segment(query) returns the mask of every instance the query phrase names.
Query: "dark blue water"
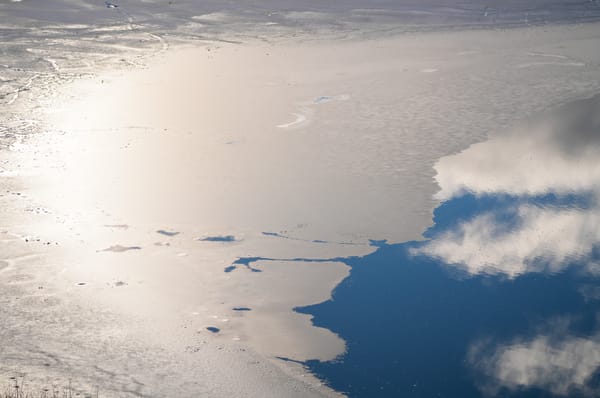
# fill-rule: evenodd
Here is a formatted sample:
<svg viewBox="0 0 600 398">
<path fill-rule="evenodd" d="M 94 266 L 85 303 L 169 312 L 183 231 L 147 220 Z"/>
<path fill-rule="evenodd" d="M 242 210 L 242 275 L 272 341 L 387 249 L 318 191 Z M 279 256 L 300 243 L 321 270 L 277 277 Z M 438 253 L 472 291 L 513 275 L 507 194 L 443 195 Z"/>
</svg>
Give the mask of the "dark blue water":
<svg viewBox="0 0 600 398">
<path fill-rule="evenodd" d="M 423 255 L 414 255 L 410 252 L 428 243 L 424 241 L 389 245 L 379 242 L 379 248 L 372 254 L 364 257 L 343 259 L 351 268 L 351 275 L 335 289 L 331 300 L 320 304 L 296 309 L 300 312 L 313 315 L 315 325 L 329 329 L 338 334 L 347 342 L 347 352 L 334 362 L 308 361 L 306 366 L 335 389 L 354 397 L 480 397 L 490 375 L 481 373 L 468 357 L 471 346 L 480 341 L 487 341 L 491 351 L 479 355 L 492 355 L 494 347 L 519 339 L 535 338 L 552 319 L 563 317 L 576 320 L 569 323 L 569 332 L 581 336 L 592 336 L 598 328 L 596 317 L 600 310 L 599 301 L 586 301 L 580 292 L 581 285 L 600 284 L 600 279 L 581 270 L 586 262 L 597 260 L 598 253 L 593 249 L 585 259 L 579 258 L 556 273 L 526 273 L 512 278 L 503 273 L 474 275 L 434 258 Z M 562 209 L 574 208 L 584 210 L 590 205 L 589 197 L 547 195 L 540 197 L 521 198 L 507 195 L 482 196 L 464 195 L 441 205 L 435 212 L 435 224 L 425 235 L 431 240 L 481 214 L 492 214 L 497 224 L 509 231 L 520 224 L 517 208 L 525 204 Z M 516 388 L 501 387 L 497 392 L 500 397 L 544 397 L 552 394 L 536 386 Z M 576 396 L 581 392 L 573 390 L 569 395 Z"/>
<path fill-rule="evenodd" d="M 509 133 L 473 147 L 439 164 L 438 178 L 443 194 L 450 199 L 435 209 L 433 226 L 423 233 L 424 240 L 397 244 L 371 241 L 376 251 L 364 257 L 338 259 L 351 267 L 351 275 L 334 290 L 331 300 L 295 310 L 313 316 L 314 325 L 332 330 L 347 342 L 347 351 L 334 361 L 307 361 L 304 365 L 333 388 L 352 397 L 581 397 L 600 397 L 600 213 L 599 200 L 600 176 L 595 173 L 600 155 L 600 95 L 567 104 L 551 112 L 534 117 Z"/>
<path fill-rule="evenodd" d="M 438 164 L 438 183 L 446 200 L 434 212 L 433 226 L 423 233 L 423 240 L 392 244 L 371 239 L 374 253 L 361 257 L 319 259 L 303 258 L 277 259 L 262 257 L 242 257 L 225 269 L 228 273 L 242 266 L 258 272 L 257 261 L 342 262 L 351 267 L 350 275 L 333 291 L 331 300 L 294 310 L 312 315 L 314 325 L 331 330 L 347 342 L 347 351 L 332 361 L 311 360 L 300 363 L 334 389 L 353 397 L 555 397 L 600 397 L 600 175 L 597 162 L 600 156 L 600 101 L 600 96 L 579 100 L 532 118 L 507 133 L 472 147 Z M 280 238 L 292 239 L 272 233 L 264 234 Z M 296 362 L 294 358 L 279 359 Z"/>
<path fill-rule="evenodd" d="M 212 242 L 235 242 L 236 240 L 235 236 L 231 235 L 226 235 L 222 236 L 210 236 L 198 239 L 201 241 Z"/>
</svg>

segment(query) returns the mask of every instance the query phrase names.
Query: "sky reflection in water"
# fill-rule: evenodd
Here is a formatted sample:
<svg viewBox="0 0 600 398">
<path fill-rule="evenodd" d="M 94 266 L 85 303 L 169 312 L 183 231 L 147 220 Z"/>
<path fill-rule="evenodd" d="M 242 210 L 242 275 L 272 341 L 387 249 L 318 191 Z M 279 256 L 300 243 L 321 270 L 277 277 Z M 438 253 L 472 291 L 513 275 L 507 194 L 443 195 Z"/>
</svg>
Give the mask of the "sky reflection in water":
<svg viewBox="0 0 600 398">
<path fill-rule="evenodd" d="M 438 397 L 472 397 L 494 395 L 515 397 L 560 396 L 597 396 L 600 392 L 600 239 L 598 195 L 600 184 L 600 96 L 572 103 L 528 121 L 512 131 L 471 147 L 459 154 L 442 159 L 436 167 L 442 203 L 435 211 L 434 225 L 424 234 L 426 240 L 392 245 L 381 244 L 372 255 L 341 260 L 352 267 L 351 275 L 334 291 L 333 300 L 296 310 L 314 315 L 315 325 L 333 330 L 347 340 L 347 352 L 334 362 L 308 361 L 306 365 L 333 387 L 354 397 L 399 396 Z"/>
</svg>

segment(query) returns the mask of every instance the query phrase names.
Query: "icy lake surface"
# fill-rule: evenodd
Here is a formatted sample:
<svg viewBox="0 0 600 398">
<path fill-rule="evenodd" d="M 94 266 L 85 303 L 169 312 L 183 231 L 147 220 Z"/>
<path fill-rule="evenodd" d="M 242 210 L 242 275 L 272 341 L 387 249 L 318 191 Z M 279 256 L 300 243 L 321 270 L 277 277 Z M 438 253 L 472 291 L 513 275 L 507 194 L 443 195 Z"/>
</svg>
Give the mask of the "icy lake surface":
<svg viewBox="0 0 600 398">
<path fill-rule="evenodd" d="M 600 367 L 598 194 L 600 185 L 600 97 L 600 5 L 595 1 L 301 1 L 190 1 L 30 1 L 0 0 L 0 385 L 25 381 L 31 391 L 71 384 L 75 392 L 110 397 L 437 397 L 502 397 L 598 396 Z"/>
</svg>

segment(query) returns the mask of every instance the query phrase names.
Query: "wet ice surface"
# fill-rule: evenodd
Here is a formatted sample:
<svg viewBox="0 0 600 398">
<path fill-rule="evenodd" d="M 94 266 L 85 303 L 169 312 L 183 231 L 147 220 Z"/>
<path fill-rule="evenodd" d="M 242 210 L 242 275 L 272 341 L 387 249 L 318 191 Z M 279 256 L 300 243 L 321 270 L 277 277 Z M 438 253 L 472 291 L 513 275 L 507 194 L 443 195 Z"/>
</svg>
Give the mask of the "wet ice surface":
<svg viewBox="0 0 600 398">
<path fill-rule="evenodd" d="M 471 147 L 459 154 L 441 159 L 436 168 L 444 202 L 435 210 L 434 225 L 425 232 L 425 241 L 391 244 L 382 243 L 372 255 L 341 260 L 351 267 L 350 276 L 336 288 L 331 301 L 297 310 L 315 316 L 314 324 L 338 332 L 347 342 L 348 350 L 334 362 L 306 361 L 309 368 L 326 379 L 332 387 L 353 397 L 422 396 L 454 396 L 471 397 L 493 395 L 512 397 L 568 396 L 573 397 L 597 396 L 598 391 L 598 315 L 600 308 L 597 295 L 600 236 L 597 229 L 599 180 L 597 161 L 600 132 L 598 97 L 574 102 L 530 121 L 512 131 Z"/>
<path fill-rule="evenodd" d="M 222 295 L 218 298 L 223 304 L 212 302 L 209 294 L 203 299 L 185 299 L 179 302 L 184 308 L 167 308 L 159 328 L 156 317 L 147 314 L 161 312 L 160 303 L 170 301 L 178 290 L 206 290 L 198 274 L 187 273 L 186 279 L 193 279 L 186 287 L 182 280 L 166 278 L 167 285 L 173 285 L 173 292 L 168 292 L 153 283 L 151 274 L 157 270 L 157 263 L 140 255 L 143 251 L 104 252 L 93 262 L 84 259 L 96 249 L 90 248 L 72 254 L 73 258 L 66 258 L 56 246 L 40 251 L 40 247 L 48 248 L 33 240 L 27 241 L 17 234 L 3 232 L 1 245 L 4 258 L 0 268 L 2 328 L 0 334 L 3 343 L 0 348 L 2 378 L 25 374 L 30 386 L 66 385 L 70 378 L 76 390 L 89 393 L 98 388 L 102 396 L 172 396 L 173 389 L 177 387 L 178 396 L 194 396 L 199 393 L 214 396 L 323 396 L 318 391 L 285 377 L 264 359 L 256 355 L 245 343 L 246 338 L 234 324 L 240 321 L 236 314 L 237 305 L 250 302 L 260 311 L 261 305 L 255 300 L 238 296 L 235 302 Z M 152 252 L 169 269 L 194 269 L 200 256 L 196 254 L 194 263 L 187 265 L 187 260 L 173 261 L 177 248 L 162 255 Z M 232 292 L 233 284 L 215 281 L 224 292 Z M 132 305 L 127 318 L 121 317 L 123 302 Z M 98 294 L 106 300 L 101 307 L 93 304 Z M 213 339 L 212 328 L 220 329 L 218 341 Z M 147 238 L 152 239 L 154 231 L 150 230 Z M 142 330 L 153 330 L 151 336 Z"/>
<path fill-rule="evenodd" d="M 541 27 L 509 32 L 462 32 L 465 27 L 500 27 L 562 21 L 590 21 L 598 16 L 596 2 L 504 2 L 500 5 L 465 2 L 459 7 L 448 4 L 369 2 L 369 10 L 354 2 L 335 2 L 315 8 L 313 3 L 258 2 L 241 10 L 215 2 L 119 2 L 0 2 L 2 49 L 0 63 L 2 145 L 12 150 L 2 161 L 2 216 L 0 375 L 24 374 L 40 386 L 72 379 L 79 389 L 92 392 L 97 385 L 104 396 L 319 396 L 331 394 L 297 367 L 281 369 L 270 362 L 280 356 L 304 364 L 337 389 L 356 395 L 386 392 L 366 374 L 349 388 L 347 368 L 360 363 L 374 336 L 383 344 L 371 352 L 395 354 L 404 347 L 375 324 L 396 311 L 424 316 L 413 323 L 415 335 L 439 337 L 446 317 L 428 317 L 433 305 L 410 302 L 423 296 L 414 288 L 428 286 L 428 269 L 444 289 L 431 289 L 432 304 L 440 294 L 449 307 L 479 291 L 492 311 L 507 291 L 489 295 L 478 282 L 499 276 L 513 282 L 528 272 L 555 275 L 565 269 L 564 259 L 584 254 L 595 235 L 591 224 L 584 229 L 586 238 L 562 242 L 565 249 L 546 262 L 525 262 L 547 249 L 512 252 L 500 246 L 513 244 L 509 236 L 494 249 L 496 263 L 457 249 L 464 234 L 475 247 L 483 243 L 475 233 L 487 217 L 414 247 L 436 258 L 447 258 L 449 246 L 458 270 L 470 278 L 448 279 L 444 267 L 431 260 L 410 279 L 394 264 L 411 256 L 391 244 L 418 237 L 436 203 L 433 166 L 437 159 L 484 139 L 489 132 L 537 110 L 598 89 L 597 31 L 589 26 Z M 485 389 L 514 391 L 519 384 L 557 393 L 583 386 L 596 362 L 577 357 L 565 361 L 561 352 L 595 351 L 596 342 L 569 320 L 556 334 L 547 336 L 511 323 L 480 345 L 470 344 L 470 366 L 487 381 L 476 389 L 467 381 L 448 384 L 438 380 L 432 389 L 478 394 Z M 442 215 L 457 216 L 469 204 L 484 212 L 500 209 L 509 221 L 522 217 L 533 224 L 521 233 L 531 234 L 560 208 L 562 224 L 547 232 L 578 229 L 590 204 L 582 199 L 535 196 L 515 213 L 519 198 L 488 200 L 463 194 L 462 180 L 474 191 L 494 193 L 489 176 L 470 173 L 468 156 L 437 170 L 443 204 L 436 213 L 438 229 Z M 338 315 L 327 312 L 330 291 L 352 270 L 354 276 L 335 293 L 342 294 L 352 280 L 371 282 L 371 276 L 354 277 L 371 260 L 390 271 L 376 292 L 385 295 L 396 274 L 405 279 L 407 300 L 391 310 L 379 302 L 380 295 L 345 308 Z M 572 277 L 580 295 L 553 297 L 557 309 L 569 310 L 581 304 L 584 322 L 598 295 L 594 280 Z M 544 385 L 549 373 L 534 373 L 540 363 L 522 361 L 533 356 L 558 368 L 584 362 L 566 383 Z M 325 328 L 312 327 L 310 317 L 291 308 L 327 301 L 310 309 Z M 430 356 L 415 354 L 415 371 L 431 374 Z M 522 310 L 524 314 L 555 315 L 538 300 Z M 349 313 L 364 322 L 349 332 L 337 321 Z M 574 175 L 587 174 L 587 163 L 562 178 L 589 187 Z M 525 287 L 547 293 L 554 282 L 526 282 Z M 519 137 L 504 137 L 490 145 L 520 146 Z M 397 380 L 398 362 L 393 357 L 386 383 Z M 452 351 L 438 369 L 466 358 Z M 467 333 L 449 319 L 448 326 L 468 344 Z M 441 340 L 435 348 L 448 351 L 457 340 Z M 416 388 L 424 383 L 409 380 L 415 373 L 398 378 Z M 403 328 L 398 334 L 405 343 L 415 336 Z M 345 363 L 327 362 L 346 350 Z M 167 51 L 183 45 L 196 48 L 188 52 Z M 166 57 L 164 63 L 150 61 L 157 53 Z M 475 286 L 462 292 L 463 279 Z M 398 41 L 397 32 L 429 31 L 407 34 Z M 452 34 L 435 34 L 441 26 Z M 484 155 L 502 151 L 484 148 Z M 138 71 L 150 65 L 147 76 Z"/>
<path fill-rule="evenodd" d="M 80 77 L 91 75 L 104 68 L 142 65 L 148 54 L 164 51 L 171 43 L 182 42 L 211 43 L 223 41 L 240 43 L 252 37 L 268 41 L 312 34 L 321 37 L 353 37 L 374 36 L 404 31 L 460 27 L 501 27 L 566 21 L 573 22 L 593 21 L 600 17 L 600 8 L 596 1 L 582 1 L 566 0 L 558 2 L 544 0 L 488 2 L 473 0 L 462 2 L 458 5 L 454 1 L 440 2 L 426 1 L 402 2 L 379 0 L 364 4 L 358 1 L 328 2 L 316 5 L 308 1 L 256 1 L 242 9 L 235 5 L 218 1 L 198 2 L 187 0 L 169 1 L 126 1 L 118 2 L 52 0 L 40 3 L 4 1 L 0 3 L 0 36 L 4 45 L 0 58 L 0 103 L 4 104 L 0 134 L 2 145 L 8 145 L 23 135 L 39 129 L 42 117 L 34 114 L 29 117 L 17 117 L 11 106 L 18 100 L 44 102 L 52 98 L 52 87 Z M 299 112 L 292 120 L 281 124 L 282 128 L 289 128 L 305 122 L 306 116 Z M 523 68 L 537 64 L 525 63 Z M 318 97 L 329 100 L 333 97 Z"/>
</svg>

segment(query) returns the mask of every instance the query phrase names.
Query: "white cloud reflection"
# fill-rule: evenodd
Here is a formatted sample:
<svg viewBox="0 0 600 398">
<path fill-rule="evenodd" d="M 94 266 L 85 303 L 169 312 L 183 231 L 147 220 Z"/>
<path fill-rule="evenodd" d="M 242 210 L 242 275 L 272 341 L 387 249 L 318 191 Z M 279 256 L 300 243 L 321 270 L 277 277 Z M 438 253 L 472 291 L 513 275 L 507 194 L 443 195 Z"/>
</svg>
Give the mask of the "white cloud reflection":
<svg viewBox="0 0 600 398">
<path fill-rule="evenodd" d="M 536 119 L 531 120 L 508 133 L 472 146 L 461 153 L 441 159 L 436 166 L 437 181 L 441 189 L 437 195 L 439 200 L 450 200 L 468 192 L 477 195 L 510 195 L 519 199 L 514 204 L 518 222 L 510 229 L 497 220 L 493 209 L 477 216 L 434 238 L 414 253 L 432 256 L 450 264 L 455 264 L 472 274 L 486 273 L 507 275 L 513 277 L 526 272 L 558 272 L 574 260 L 586 259 L 600 240 L 598 200 L 600 189 L 600 96 L 574 102 Z M 526 202 L 527 197 L 546 195 L 591 195 L 591 205 L 584 208 L 554 207 L 539 207 Z"/>
<path fill-rule="evenodd" d="M 549 193 L 565 193 L 589 191 L 597 192 L 600 187 L 600 162 L 597 161 L 600 150 L 600 95 L 592 98 L 572 102 L 548 114 L 544 114 L 521 124 L 511 131 L 482 143 L 476 144 L 456 155 L 442 158 L 435 167 L 437 174 L 436 179 L 441 189 L 436 196 L 445 201 L 466 192 L 477 194 L 509 193 L 513 195 L 537 195 Z"/>
<path fill-rule="evenodd" d="M 468 191 L 477 195 L 487 194 L 508 193 L 515 195 L 541 195 L 549 193 L 565 194 L 574 192 L 597 191 L 600 186 L 600 164 L 597 151 L 585 150 L 576 156 L 567 153 L 554 141 L 544 137 L 543 131 L 527 131 L 517 130 L 509 134 L 472 146 L 463 152 L 453 156 L 442 158 L 435 167 L 437 173 L 436 180 L 441 189 L 435 196 L 441 200 L 448 200 Z"/>
<path fill-rule="evenodd" d="M 519 225 L 515 228 L 508 230 L 498 223 L 492 211 L 478 216 L 430 241 L 423 247 L 414 251 L 415 254 L 423 254 L 437 258 L 449 264 L 455 264 L 472 274 L 488 273 L 493 274 L 503 273 L 511 277 L 527 272 L 559 272 L 572 261 L 585 259 L 590 255 L 595 244 L 600 241 L 600 210 L 589 211 L 577 209 L 543 208 L 530 205 L 523 205 L 518 208 Z M 595 267 L 590 263 L 587 270 L 594 271 Z"/>
<path fill-rule="evenodd" d="M 469 362 L 472 367 L 488 377 L 482 388 L 488 395 L 496 395 L 501 388 L 516 390 L 528 388 L 537 388 L 545 390 L 557 395 L 567 396 L 577 393 L 587 396 L 596 396 L 600 391 L 594 379 L 600 366 L 600 333 L 590 337 L 582 337 L 571 335 L 554 336 L 546 335 L 539 335 L 531 339 L 498 346 L 490 354 L 485 343 L 479 343 L 472 346 L 469 356 Z"/>
</svg>

